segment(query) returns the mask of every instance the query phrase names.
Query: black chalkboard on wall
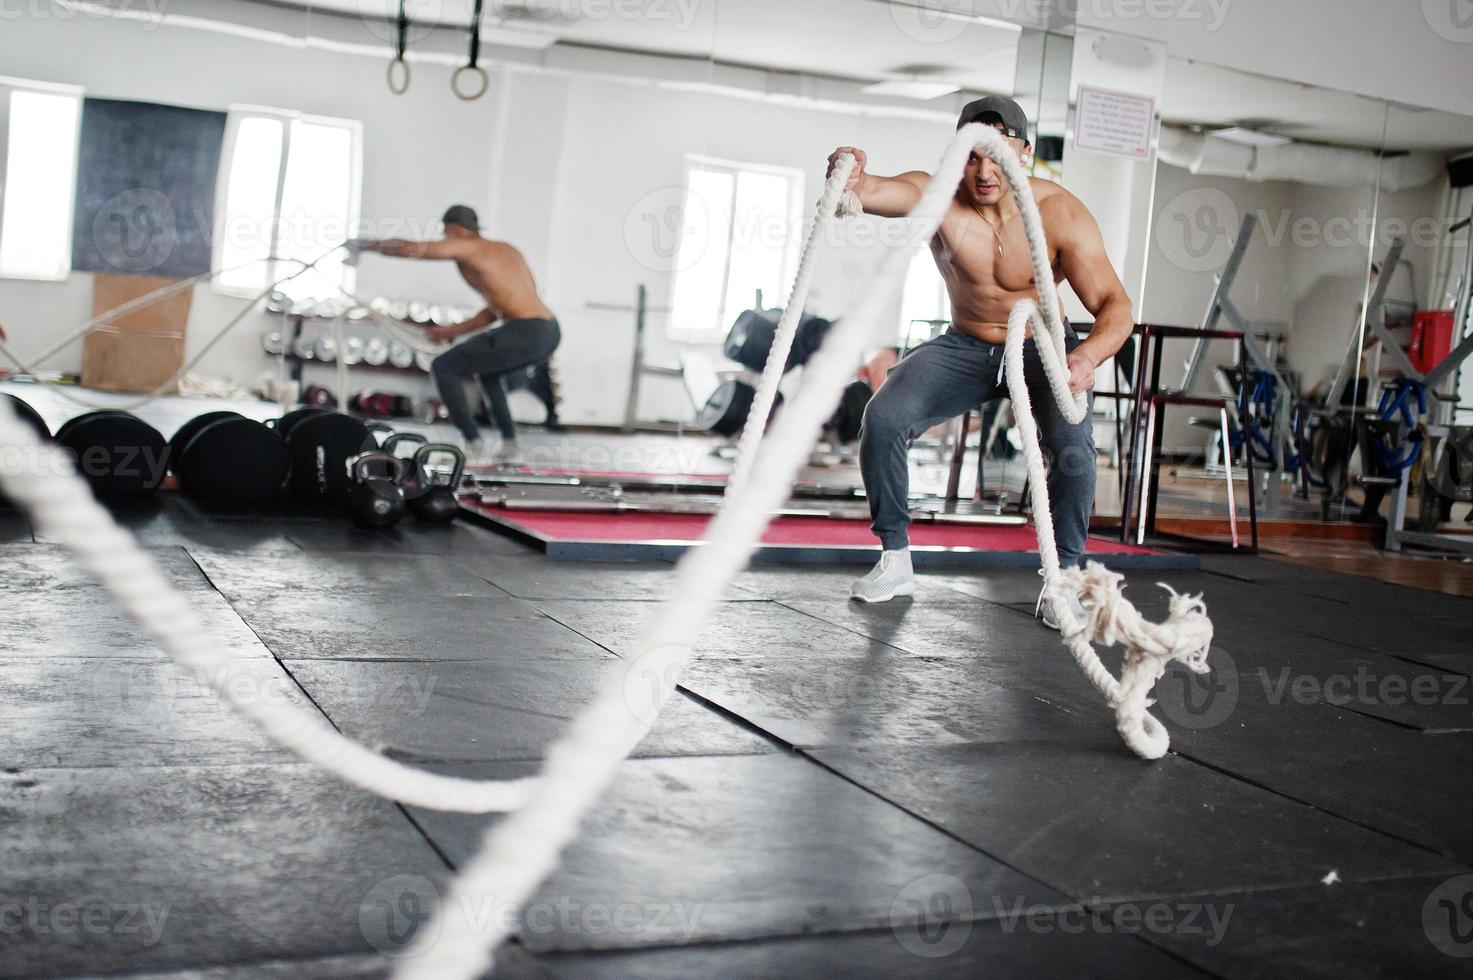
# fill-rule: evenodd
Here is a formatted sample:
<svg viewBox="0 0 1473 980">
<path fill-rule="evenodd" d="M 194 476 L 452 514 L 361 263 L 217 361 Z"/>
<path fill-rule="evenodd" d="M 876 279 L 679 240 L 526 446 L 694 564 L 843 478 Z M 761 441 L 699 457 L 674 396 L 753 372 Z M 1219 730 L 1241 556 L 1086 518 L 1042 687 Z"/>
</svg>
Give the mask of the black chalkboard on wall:
<svg viewBox="0 0 1473 980">
<path fill-rule="evenodd" d="M 79 271 L 186 278 L 210 271 L 216 186 L 226 120 L 224 113 L 139 102 L 85 98 L 80 131 L 72 268 Z"/>
</svg>

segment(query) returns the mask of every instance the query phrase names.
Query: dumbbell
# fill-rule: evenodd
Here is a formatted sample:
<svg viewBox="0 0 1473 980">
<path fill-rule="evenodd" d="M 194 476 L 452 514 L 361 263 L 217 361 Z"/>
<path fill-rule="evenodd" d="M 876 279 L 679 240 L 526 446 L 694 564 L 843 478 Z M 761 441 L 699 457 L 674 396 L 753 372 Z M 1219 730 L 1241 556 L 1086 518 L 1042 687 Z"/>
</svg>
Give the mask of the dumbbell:
<svg viewBox="0 0 1473 980">
<path fill-rule="evenodd" d="M 216 411 L 200 414 L 183 423 L 169 439 L 169 455 L 168 468 L 170 473 L 178 474 L 178 465 L 184 448 L 197 432 L 214 422 L 227 418 L 239 418 L 243 416 L 233 411 Z"/>
<path fill-rule="evenodd" d="M 288 486 L 293 496 L 305 503 L 345 502 L 354 482 L 347 468 L 347 461 L 363 452 L 377 449 L 376 441 L 363 422 L 341 413 L 320 411 L 315 414 L 300 417 L 287 426 L 285 438 L 290 464 Z M 277 432 L 281 432 L 290 414 L 278 423 Z"/>
<path fill-rule="evenodd" d="M 41 415 L 28 403 L 16 396 L 4 392 L 0 397 L 6 398 L 19 418 L 31 428 L 41 440 L 48 441 L 52 438 L 49 429 Z"/>
<path fill-rule="evenodd" d="M 315 407 L 330 409 L 336 408 L 338 404 L 336 396 L 326 387 L 319 385 L 310 385 L 302 392 L 302 400 L 305 405 Z"/>
<path fill-rule="evenodd" d="M 55 436 L 56 442 L 73 454 L 78 469 L 101 500 L 143 496 L 156 491 L 168 472 L 168 445 L 160 433 L 149 424 L 126 412 L 102 410 L 75 417 L 59 428 Z"/>
<path fill-rule="evenodd" d="M 375 392 L 363 392 L 351 397 L 348 404 L 349 409 L 371 418 L 383 419 L 392 418 L 406 418 L 414 415 L 413 401 L 406 396 Z"/>
<path fill-rule="evenodd" d="M 8 400 L 19 419 L 33 430 L 39 439 L 48 444 L 51 440 L 51 434 L 44 420 L 34 408 L 24 401 L 16 396 L 5 393 L 0 396 Z M 0 505 L 8 504 L 9 500 L 4 494 L 0 492 Z"/>
<path fill-rule="evenodd" d="M 839 406 L 824 427 L 836 443 L 847 446 L 859 437 L 864 412 L 872 396 L 872 390 L 867 381 L 855 380 L 844 389 Z"/>
<path fill-rule="evenodd" d="M 223 411 L 203 414 L 185 423 L 170 440 L 170 469 L 179 479 L 181 488 L 192 496 L 217 503 L 251 505 L 270 503 L 280 496 L 290 468 L 290 459 L 286 445 L 278 433 L 265 425 L 234 412 Z"/>
<path fill-rule="evenodd" d="M 738 435 L 742 431 L 755 398 L 756 390 L 751 384 L 735 379 L 728 379 L 721 382 L 698 414 L 696 421 L 696 426 L 712 434 L 728 438 Z M 773 405 L 774 412 L 781 406 L 783 399 L 779 391 Z"/>
<path fill-rule="evenodd" d="M 289 436 L 293 428 L 304 419 L 324 414 L 332 414 L 329 410 L 317 407 L 307 406 L 290 411 L 275 422 L 274 428 L 278 435 L 285 441 Z"/>
<path fill-rule="evenodd" d="M 753 371 L 760 372 L 764 369 L 782 312 L 781 310 L 748 310 L 741 313 L 729 331 L 723 346 L 725 356 Z M 832 322 L 818 317 L 801 315 L 784 367 L 784 373 L 806 362 L 817 349 L 832 326 Z"/>
</svg>

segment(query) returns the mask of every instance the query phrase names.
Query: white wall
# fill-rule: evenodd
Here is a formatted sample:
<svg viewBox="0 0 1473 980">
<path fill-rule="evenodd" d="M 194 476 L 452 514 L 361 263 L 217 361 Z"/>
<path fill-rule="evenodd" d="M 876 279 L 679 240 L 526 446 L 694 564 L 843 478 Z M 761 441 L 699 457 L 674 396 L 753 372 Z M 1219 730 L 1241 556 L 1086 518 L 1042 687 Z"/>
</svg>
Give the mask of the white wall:
<svg viewBox="0 0 1473 980">
<path fill-rule="evenodd" d="M 587 303 L 631 303 L 638 283 L 646 283 L 652 306 L 668 306 L 672 284 L 671 240 L 653 248 L 650 220 L 663 220 L 666 208 L 680 200 L 685 154 L 695 153 L 726 160 L 796 168 L 805 174 L 802 215 L 805 222 L 822 185 L 824 160 L 837 146 L 853 144 L 869 152 L 871 171 L 884 174 L 931 166 L 950 129 L 908 120 L 863 118 L 771 105 L 707 93 L 670 91 L 575 78 L 563 83 L 562 156 L 546 166 L 556 170 L 556 183 L 550 202 L 551 253 L 556 257 L 544 277 L 550 302 L 566 329 L 558 362 L 569 421 L 612 422 L 620 420 L 632 352 L 633 314 L 588 309 Z M 845 239 L 827 253 L 815 279 L 809 310 L 834 317 L 844 312 L 883 250 L 865 243 L 877 238 L 875 218 L 845 224 Z M 684 394 L 675 380 L 654 379 L 644 386 L 640 412 L 645 417 L 683 419 L 691 414 Z M 665 338 L 665 320 L 654 315 L 648 325 L 648 360 L 673 365 L 681 348 Z M 539 113 L 540 104 L 517 105 L 513 113 L 513 128 L 520 112 Z"/>
<path fill-rule="evenodd" d="M 1166 40 L 1174 56 L 1414 105 L 1461 113 L 1469 111 L 1467 93 L 1473 89 L 1473 24 L 1459 26 L 1452 17 L 1461 8 L 1466 21 L 1465 0 L 1175 0 L 1178 13 L 1167 21 Z M 1118 24 L 1111 29 L 1128 30 L 1127 24 Z"/>
<path fill-rule="evenodd" d="M 222 111 L 232 104 L 251 104 L 364 121 L 362 213 L 389 234 L 433 224 L 448 203 L 459 200 L 480 204 L 486 198 L 496 102 L 465 103 L 448 96 L 448 70 L 435 66 L 418 66 L 409 94 L 396 98 L 385 90 L 382 62 L 324 52 L 298 52 L 247 39 L 97 19 L 13 18 L 0 33 L 0 62 L 8 74 L 36 80 L 80 84 L 88 96 L 144 100 Z M 91 317 L 91 274 L 77 273 L 60 283 L 0 280 L 0 316 L 8 324 L 14 348 L 22 354 L 45 347 L 52 338 Z M 366 294 L 468 304 L 475 298 L 447 264 L 391 262 L 374 258 L 364 259 L 358 284 Z M 261 351 L 259 336 L 270 320 L 255 314 L 198 365 L 199 373 L 249 382 L 273 364 Z M 195 290 L 186 356 L 191 356 L 244 301 L 202 287 Z M 354 377 L 360 386 L 391 390 L 417 390 L 423 386 L 398 374 L 361 372 Z M 76 371 L 80 365 L 80 343 L 51 360 L 47 367 Z M 315 367 L 309 378 L 331 383 L 331 372 Z"/>
<path fill-rule="evenodd" d="M 1064 165 L 1064 185 L 1090 209 L 1100 226 L 1107 250 L 1137 310 L 1141 301 L 1141 281 L 1145 245 L 1140 230 L 1149 222 L 1152 180 L 1156 164 L 1154 158 L 1144 160 L 1080 150 L 1072 138 L 1067 141 Z M 1069 104 L 1077 105 L 1080 85 L 1152 98 L 1159 109 L 1166 68 L 1165 45 L 1081 28 L 1074 41 Z M 1083 308 L 1071 298 L 1074 316 L 1084 316 Z M 1072 137 L 1075 126 L 1071 117 L 1069 129 Z"/>
<path fill-rule="evenodd" d="M 1081 30 L 1092 28 L 1167 43 L 1171 56 L 1460 114 L 1468 112 L 1467 92 L 1473 89 L 1473 23 L 1468 23 L 1466 0 L 1076 0 L 1068 4 L 1008 2 L 1004 0 L 973 0 L 969 8 L 1021 23 L 1037 22 L 1037 7 L 1074 9 L 1073 23 Z M 946 0 L 920 0 L 940 6 Z"/>
</svg>

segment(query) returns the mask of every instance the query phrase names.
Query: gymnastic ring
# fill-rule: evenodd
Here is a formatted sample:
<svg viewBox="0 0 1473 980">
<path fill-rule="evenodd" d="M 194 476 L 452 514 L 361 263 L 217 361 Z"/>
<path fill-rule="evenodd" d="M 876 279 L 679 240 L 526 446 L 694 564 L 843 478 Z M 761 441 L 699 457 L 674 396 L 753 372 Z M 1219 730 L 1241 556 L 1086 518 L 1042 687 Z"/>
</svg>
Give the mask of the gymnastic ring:
<svg viewBox="0 0 1473 980">
<path fill-rule="evenodd" d="M 452 90 L 456 97 L 464 101 L 474 101 L 484 96 L 489 87 L 489 76 L 485 69 L 477 65 L 463 65 L 456 69 L 452 76 L 451 83 Z M 462 74 L 467 72 L 472 72 L 478 75 L 481 80 L 480 87 L 472 94 L 466 94 L 461 90 L 460 81 Z"/>
<path fill-rule="evenodd" d="M 396 95 L 406 94 L 410 84 L 410 67 L 407 61 L 402 58 L 395 58 L 389 63 L 387 71 L 387 82 L 389 90 Z M 402 65 L 402 85 L 396 85 L 396 69 Z"/>
</svg>

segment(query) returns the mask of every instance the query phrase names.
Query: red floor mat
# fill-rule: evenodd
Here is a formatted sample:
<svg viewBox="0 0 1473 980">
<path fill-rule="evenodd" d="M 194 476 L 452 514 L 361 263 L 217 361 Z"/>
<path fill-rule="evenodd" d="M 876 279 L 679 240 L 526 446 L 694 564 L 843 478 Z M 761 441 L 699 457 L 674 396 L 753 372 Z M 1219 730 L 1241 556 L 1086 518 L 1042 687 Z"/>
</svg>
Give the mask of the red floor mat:
<svg viewBox="0 0 1473 980">
<path fill-rule="evenodd" d="M 700 539 L 710 519 L 708 515 L 644 513 L 596 513 L 565 511 L 512 511 L 495 507 L 482 507 L 481 512 L 501 522 L 515 524 L 540 537 L 561 541 L 633 542 L 654 541 L 692 542 Z M 1038 550 L 1033 525 L 1001 526 L 918 522 L 911 525 L 910 536 L 913 546 L 988 551 L 1030 552 Z M 876 547 L 876 540 L 866 521 L 813 517 L 780 516 L 771 523 L 761 538 L 763 544 L 839 547 Z M 1154 555 L 1162 552 L 1092 536 L 1087 547 L 1090 554 Z"/>
</svg>

